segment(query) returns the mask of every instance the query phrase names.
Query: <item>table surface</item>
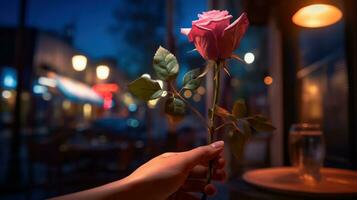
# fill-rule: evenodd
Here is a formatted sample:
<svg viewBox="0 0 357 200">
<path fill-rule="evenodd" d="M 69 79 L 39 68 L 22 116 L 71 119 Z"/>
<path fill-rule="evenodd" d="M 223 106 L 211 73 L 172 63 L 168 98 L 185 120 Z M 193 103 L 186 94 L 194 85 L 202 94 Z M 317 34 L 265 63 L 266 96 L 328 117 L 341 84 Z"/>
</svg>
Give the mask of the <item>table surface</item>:
<svg viewBox="0 0 357 200">
<path fill-rule="evenodd" d="M 218 192 L 216 197 L 212 198 L 214 200 L 311 200 L 333 200 L 337 199 L 350 200 L 357 200 L 357 195 L 347 196 L 337 196 L 333 195 L 329 196 L 310 196 L 302 194 L 292 194 L 277 192 L 278 191 L 267 190 L 263 188 L 257 187 L 246 182 L 242 178 L 238 178 L 230 181 L 223 185 L 218 185 Z"/>
<path fill-rule="evenodd" d="M 229 181 L 225 184 L 218 187 L 218 195 L 214 200 L 228 199 L 231 200 L 250 199 L 255 200 L 267 200 L 274 199 L 285 200 L 320 199 L 357 199 L 357 194 L 351 194 L 347 196 L 345 195 L 310 195 L 302 193 L 286 193 L 261 187 L 245 182 L 242 177 L 240 177 Z M 221 194 L 227 192 L 229 197 L 222 197 Z"/>
</svg>

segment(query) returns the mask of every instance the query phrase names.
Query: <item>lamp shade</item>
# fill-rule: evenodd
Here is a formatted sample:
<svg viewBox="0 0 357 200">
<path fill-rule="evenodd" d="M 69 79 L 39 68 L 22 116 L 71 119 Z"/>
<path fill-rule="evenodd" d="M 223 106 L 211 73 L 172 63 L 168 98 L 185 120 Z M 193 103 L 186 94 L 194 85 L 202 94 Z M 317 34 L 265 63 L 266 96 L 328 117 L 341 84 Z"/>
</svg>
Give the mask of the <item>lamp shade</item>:
<svg viewBox="0 0 357 200">
<path fill-rule="evenodd" d="M 292 20 L 296 25 L 309 28 L 316 28 L 328 26 L 336 23 L 341 19 L 343 15 L 341 9 L 340 11 L 339 7 L 333 4 L 327 3 L 325 1 L 321 1 L 321 4 L 318 0 L 314 2 L 299 8 L 292 16 Z"/>
</svg>

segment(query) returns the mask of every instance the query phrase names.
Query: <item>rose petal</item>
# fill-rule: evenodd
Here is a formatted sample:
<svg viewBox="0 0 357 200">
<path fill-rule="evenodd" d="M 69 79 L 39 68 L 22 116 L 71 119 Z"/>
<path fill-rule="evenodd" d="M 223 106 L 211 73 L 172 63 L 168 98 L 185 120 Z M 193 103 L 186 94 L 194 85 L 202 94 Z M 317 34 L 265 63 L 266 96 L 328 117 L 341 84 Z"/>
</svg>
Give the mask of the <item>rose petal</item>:
<svg viewBox="0 0 357 200">
<path fill-rule="evenodd" d="M 229 14 L 228 11 L 224 10 L 223 11 L 217 10 L 210 10 L 212 11 L 203 12 L 203 13 L 198 15 L 199 19 L 212 18 L 218 18 L 227 16 Z"/>
<path fill-rule="evenodd" d="M 182 28 L 180 29 L 181 33 L 182 34 L 183 34 L 187 36 L 191 30 L 191 28 Z"/>
<path fill-rule="evenodd" d="M 247 17 L 246 13 L 242 13 L 242 15 L 224 30 L 222 38 L 218 41 L 218 46 L 220 54 L 219 58 L 226 58 L 230 57 L 232 53 L 239 45 L 241 39 L 245 33 L 247 28 L 249 24 L 249 21 Z"/>
<path fill-rule="evenodd" d="M 189 33 L 188 37 L 191 42 L 194 42 L 194 44 L 197 50 L 201 55 L 203 58 L 208 59 L 212 59 L 216 60 L 218 58 L 218 54 L 217 41 L 215 36 L 213 32 L 210 30 L 206 28 L 196 24 L 194 25 L 193 25 L 191 30 Z"/>
<path fill-rule="evenodd" d="M 216 37 L 216 38 L 220 38 L 222 35 L 224 30 L 229 26 L 230 22 L 230 20 L 232 17 L 231 15 L 227 15 L 227 16 L 219 18 L 212 19 L 206 20 L 197 20 L 199 21 L 194 24 L 197 24 L 208 29 L 212 30 L 214 33 Z"/>
<path fill-rule="evenodd" d="M 192 21 L 192 24 L 200 24 L 201 26 L 205 26 L 209 24 L 209 23 L 213 21 L 214 22 L 227 21 L 228 18 L 228 26 L 229 24 L 229 20 L 234 17 L 232 15 L 228 15 L 226 16 L 211 18 L 205 18 L 197 20 Z"/>
</svg>

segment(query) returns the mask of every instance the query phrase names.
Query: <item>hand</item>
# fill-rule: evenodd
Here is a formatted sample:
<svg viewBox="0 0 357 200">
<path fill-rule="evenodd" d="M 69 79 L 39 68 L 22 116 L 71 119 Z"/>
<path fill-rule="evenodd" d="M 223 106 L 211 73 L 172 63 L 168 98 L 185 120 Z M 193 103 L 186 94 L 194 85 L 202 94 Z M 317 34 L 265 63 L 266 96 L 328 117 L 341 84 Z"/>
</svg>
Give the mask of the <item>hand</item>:
<svg viewBox="0 0 357 200">
<path fill-rule="evenodd" d="M 220 155 L 224 147 L 224 141 L 219 141 L 210 145 L 199 147 L 189 151 L 177 153 L 166 153 L 156 157 L 146 163 L 133 172 L 132 174 L 125 178 L 102 186 L 87 190 L 54 198 L 58 200 L 103 200 L 112 199 L 149 200 L 199 200 L 199 198 L 193 195 L 192 192 L 204 192 L 208 195 L 213 195 L 215 192 L 215 187 L 211 184 L 207 185 L 205 179 L 208 169 L 207 165 L 210 160 L 214 160 L 213 176 L 213 180 L 225 180 L 226 174 L 223 169 L 225 162 Z"/>
<path fill-rule="evenodd" d="M 205 178 L 208 170 L 207 165 L 210 160 L 214 160 L 213 180 L 224 180 L 226 176 L 225 172 L 222 168 L 224 167 L 224 160 L 219 154 L 223 151 L 224 143 L 223 141 L 219 141 L 210 145 L 199 147 L 189 151 L 178 153 L 166 153 L 154 158 L 140 167 L 129 176 L 125 180 L 132 184 L 134 188 L 138 191 L 134 193 L 138 195 L 131 198 L 136 199 L 151 199 L 155 200 L 174 199 L 190 200 L 199 199 L 190 192 L 204 192 L 209 195 L 213 195 L 215 192 L 215 187 L 211 184 L 206 185 L 206 181 Z"/>
</svg>

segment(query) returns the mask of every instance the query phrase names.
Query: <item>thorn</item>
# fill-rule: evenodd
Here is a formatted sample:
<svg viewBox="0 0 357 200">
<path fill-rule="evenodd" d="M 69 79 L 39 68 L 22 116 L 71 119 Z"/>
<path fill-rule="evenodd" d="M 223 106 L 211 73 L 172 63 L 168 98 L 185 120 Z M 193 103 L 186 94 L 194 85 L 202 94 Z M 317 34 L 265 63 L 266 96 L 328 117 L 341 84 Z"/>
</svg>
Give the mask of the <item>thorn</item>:
<svg viewBox="0 0 357 200">
<path fill-rule="evenodd" d="M 203 77 L 208 73 L 209 67 L 210 66 L 206 65 L 203 71 L 197 78 L 202 78 Z"/>
<path fill-rule="evenodd" d="M 238 55 L 234 54 L 232 54 L 231 57 L 232 58 L 242 62 L 245 63 L 243 59 L 241 59 Z"/>
<path fill-rule="evenodd" d="M 223 68 L 223 69 L 228 76 L 231 77 L 231 76 L 227 68 L 226 67 L 225 65 Z"/>
</svg>

